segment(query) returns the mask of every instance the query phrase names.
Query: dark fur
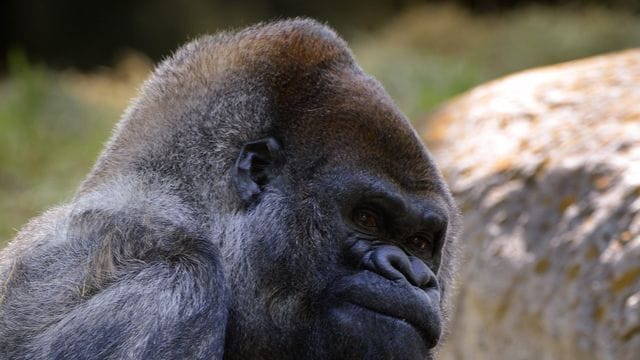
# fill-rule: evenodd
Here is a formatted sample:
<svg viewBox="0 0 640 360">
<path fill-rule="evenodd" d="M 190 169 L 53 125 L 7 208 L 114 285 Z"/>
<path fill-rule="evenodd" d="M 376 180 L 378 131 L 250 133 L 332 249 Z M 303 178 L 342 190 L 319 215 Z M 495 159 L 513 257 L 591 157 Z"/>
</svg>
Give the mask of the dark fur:
<svg viewBox="0 0 640 360">
<path fill-rule="evenodd" d="M 445 295 L 438 300 L 435 278 L 429 284 L 409 284 L 407 273 L 371 260 L 408 248 L 401 237 L 424 227 L 424 213 L 433 213 L 441 220 L 432 232 L 442 232 L 442 243 L 434 246 L 433 255 L 410 257 L 426 271 L 436 273 L 441 292 L 450 281 L 453 233 L 457 219 L 456 209 L 435 165 L 411 127 L 378 83 L 360 71 L 344 41 L 328 28 L 309 20 L 292 20 L 252 27 L 242 31 L 201 38 L 185 46 L 158 67 L 125 114 L 100 159 L 71 202 L 32 221 L 0 255 L 0 357 L 12 359 L 66 358 L 229 359 L 366 358 L 428 358 L 440 333 L 426 335 L 407 325 L 403 318 L 435 325 L 446 306 Z M 364 240 L 349 226 L 345 211 L 359 202 L 379 197 L 379 192 L 398 199 L 392 215 L 400 225 L 388 239 Z M 253 189 L 258 191 L 245 196 L 237 178 L 252 186 L 253 178 L 237 173 L 235 163 L 245 143 L 269 137 L 280 143 L 279 163 L 268 163 L 269 173 Z"/>
</svg>

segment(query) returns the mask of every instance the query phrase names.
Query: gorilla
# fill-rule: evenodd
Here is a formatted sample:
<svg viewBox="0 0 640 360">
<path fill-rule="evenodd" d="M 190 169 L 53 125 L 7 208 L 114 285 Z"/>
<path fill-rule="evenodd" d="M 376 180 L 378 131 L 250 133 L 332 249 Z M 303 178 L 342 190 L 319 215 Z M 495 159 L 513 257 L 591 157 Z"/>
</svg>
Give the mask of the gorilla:
<svg viewBox="0 0 640 360">
<path fill-rule="evenodd" d="M 327 27 L 312 20 L 294 19 L 259 25 L 237 32 L 206 36 L 187 44 L 158 66 L 122 118 L 90 174 L 68 203 L 48 211 L 24 227 L 0 255 L 0 357 L 7 359 L 432 359 L 445 329 L 458 211 L 437 167 L 419 137 L 378 82 L 361 71 L 345 42 Z"/>
</svg>

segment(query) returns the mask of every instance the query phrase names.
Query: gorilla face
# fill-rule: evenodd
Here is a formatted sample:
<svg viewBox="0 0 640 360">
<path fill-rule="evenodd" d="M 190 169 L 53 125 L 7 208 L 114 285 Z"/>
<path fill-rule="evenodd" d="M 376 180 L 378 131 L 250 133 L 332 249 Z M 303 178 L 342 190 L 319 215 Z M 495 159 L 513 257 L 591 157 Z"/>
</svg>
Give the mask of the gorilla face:
<svg viewBox="0 0 640 360">
<path fill-rule="evenodd" d="M 354 358 L 425 358 L 438 341 L 441 333 L 440 292 L 435 274 L 438 269 L 447 221 L 443 210 L 434 202 L 418 194 L 406 192 L 378 177 L 358 172 L 339 170 L 339 176 L 330 176 L 329 183 L 342 179 L 334 184 L 325 184 L 323 193 L 316 193 L 322 204 L 335 204 L 324 210 L 331 221 L 337 251 L 333 266 L 327 264 L 330 273 L 320 297 L 324 302 L 314 325 L 315 338 L 327 341 L 319 351 L 330 349 Z M 337 349 L 330 346 L 340 344 Z"/>
<path fill-rule="evenodd" d="M 398 123 L 390 122 L 393 126 L 366 129 L 369 135 L 363 136 L 358 129 L 350 134 L 345 121 L 326 121 L 318 133 L 331 128 L 341 134 L 324 143 L 323 147 L 305 150 L 281 133 L 282 140 L 272 137 L 247 143 L 239 155 L 234 176 L 238 193 L 245 203 L 248 238 L 243 260 L 237 265 L 247 277 L 257 279 L 253 287 L 238 279 L 231 293 L 239 295 L 232 306 L 227 353 L 241 358 L 260 357 L 286 358 L 431 359 L 431 351 L 437 344 L 442 332 L 441 293 L 437 276 L 442 260 L 451 209 L 451 200 L 424 148 L 406 124 L 398 131 Z M 336 149 L 350 156 L 337 156 Z"/>
</svg>

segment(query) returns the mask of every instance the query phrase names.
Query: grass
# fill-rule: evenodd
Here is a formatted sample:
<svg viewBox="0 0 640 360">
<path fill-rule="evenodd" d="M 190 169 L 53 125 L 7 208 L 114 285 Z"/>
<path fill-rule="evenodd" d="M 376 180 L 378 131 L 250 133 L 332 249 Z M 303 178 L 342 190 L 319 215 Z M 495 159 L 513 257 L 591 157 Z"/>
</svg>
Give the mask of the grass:
<svg viewBox="0 0 640 360">
<path fill-rule="evenodd" d="M 640 22 L 638 17 L 596 8 L 550 8 L 534 7 L 500 16 L 473 16 L 458 8 L 447 6 L 416 7 L 397 18 L 376 33 L 356 35 L 350 42 L 362 67 L 378 78 L 411 119 L 419 119 L 447 99 L 485 81 L 519 70 L 621 49 L 640 46 Z M 140 56 L 130 56 L 112 69 L 102 69 L 91 74 L 68 72 L 55 73 L 44 67 L 28 63 L 19 53 L 11 53 L 9 75 L 0 81 L 0 247 L 5 244 L 26 221 L 44 210 L 69 198 L 96 158 L 111 129 L 142 79 L 148 74 L 149 66 Z"/>
<path fill-rule="evenodd" d="M 29 64 L 20 53 L 12 53 L 8 62 L 10 75 L 0 83 L 0 215 L 0 246 L 7 242 L 27 220 L 47 208 L 72 196 L 74 190 L 90 168 L 126 102 L 122 98 L 124 94 L 118 93 L 119 77 L 116 72 L 89 76 L 71 73 L 54 73 L 40 66 Z M 126 97 L 132 96 L 139 79 L 135 79 L 135 84 L 127 85 L 132 89 Z M 99 98 L 104 93 L 110 93 L 109 97 Z"/>
<path fill-rule="evenodd" d="M 459 8 L 448 6 L 425 6 L 416 8 L 395 19 L 377 34 L 359 36 L 354 43 L 355 51 L 364 69 L 378 78 L 411 119 L 418 119 L 445 100 L 475 85 L 516 71 L 538 66 L 546 65 L 627 48 L 640 46 L 640 18 L 629 14 L 609 11 L 599 8 L 557 8 L 531 7 L 501 16 L 474 16 Z"/>
</svg>

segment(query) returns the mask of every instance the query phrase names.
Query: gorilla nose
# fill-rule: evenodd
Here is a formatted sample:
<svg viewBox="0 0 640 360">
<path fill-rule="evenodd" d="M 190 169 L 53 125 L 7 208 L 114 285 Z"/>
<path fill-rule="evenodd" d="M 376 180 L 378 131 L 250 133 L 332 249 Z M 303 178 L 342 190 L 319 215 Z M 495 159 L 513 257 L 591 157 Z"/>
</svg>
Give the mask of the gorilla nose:
<svg viewBox="0 0 640 360">
<path fill-rule="evenodd" d="M 370 254 L 370 263 L 373 268 L 369 269 L 391 280 L 398 280 L 403 279 L 420 288 L 425 289 L 433 287 L 437 287 L 437 282 L 434 274 L 423 261 L 414 256 L 408 256 L 403 250 L 398 247 L 390 245 L 386 245 L 375 248 Z"/>
</svg>

